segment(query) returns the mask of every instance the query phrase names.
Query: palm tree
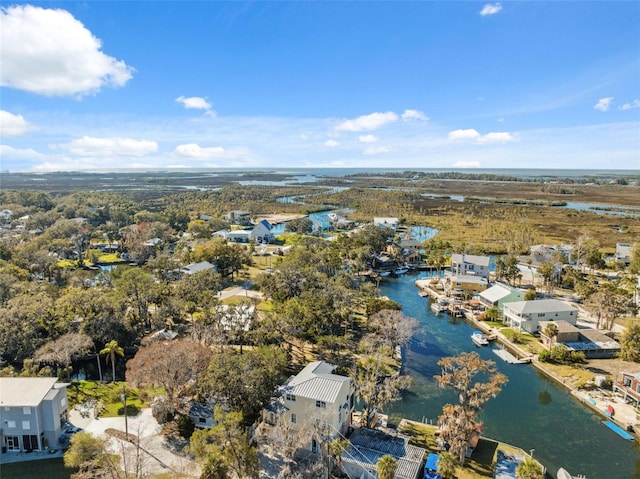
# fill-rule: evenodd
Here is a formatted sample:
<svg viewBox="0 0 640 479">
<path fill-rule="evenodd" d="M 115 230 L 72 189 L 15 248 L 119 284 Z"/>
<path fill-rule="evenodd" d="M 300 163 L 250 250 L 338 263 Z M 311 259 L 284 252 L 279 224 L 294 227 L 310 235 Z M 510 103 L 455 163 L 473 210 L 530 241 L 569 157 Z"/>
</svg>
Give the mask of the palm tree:
<svg viewBox="0 0 640 479">
<path fill-rule="evenodd" d="M 516 477 L 519 479 L 543 479 L 544 475 L 542 467 L 539 463 L 532 458 L 528 457 L 523 462 L 519 464 L 516 470 Z"/>
<path fill-rule="evenodd" d="M 442 452 L 439 459 L 437 464 L 438 468 L 438 472 L 442 477 L 446 479 L 454 477 L 457 467 L 459 463 L 457 457 L 453 454 L 449 452 Z"/>
<path fill-rule="evenodd" d="M 379 479 L 394 479 L 395 473 L 397 466 L 397 460 L 392 456 L 387 454 L 383 456 L 377 461 L 376 466 L 377 471 Z"/>
<path fill-rule="evenodd" d="M 545 327 L 543 331 L 544 335 L 548 337 L 549 339 L 549 345 L 548 349 L 551 350 L 551 346 L 558 334 L 558 328 L 556 324 L 552 322 L 549 322 Z"/>
<path fill-rule="evenodd" d="M 338 468 L 341 468 L 342 458 L 342 453 L 349 448 L 350 443 L 347 439 L 343 438 L 339 438 L 328 444 L 329 452 L 330 455 L 335 458 Z"/>
<path fill-rule="evenodd" d="M 112 364 L 112 381 L 115 382 L 116 378 L 115 368 L 115 364 L 116 354 L 122 357 L 124 356 L 124 352 L 123 348 L 119 346 L 117 340 L 112 340 L 106 344 L 104 348 L 100 351 L 100 355 L 101 354 L 107 355 L 106 361 L 108 364 L 110 360 Z"/>
</svg>

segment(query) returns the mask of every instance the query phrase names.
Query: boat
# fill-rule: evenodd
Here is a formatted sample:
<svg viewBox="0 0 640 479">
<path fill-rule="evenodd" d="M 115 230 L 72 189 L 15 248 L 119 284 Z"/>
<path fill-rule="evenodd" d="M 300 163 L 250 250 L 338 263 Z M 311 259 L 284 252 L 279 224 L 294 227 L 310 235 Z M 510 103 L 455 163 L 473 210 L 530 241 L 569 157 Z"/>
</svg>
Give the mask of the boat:
<svg viewBox="0 0 640 479">
<path fill-rule="evenodd" d="M 395 270 L 394 269 L 394 274 L 399 276 L 400 275 L 407 273 L 409 270 L 409 269 L 405 267 L 402 267 Z"/>
<path fill-rule="evenodd" d="M 377 274 L 381 277 L 388 277 L 391 273 L 391 271 L 382 271 Z"/>
<path fill-rule="evenodd" d="M 448 303 L 446 302 L 442 302 L 438 301 L 440 302 L 435 302 L 431 304 L 431 308 L 434 312 L 439 313 L 448 311 Z"/>
<path fill-rule="evenodd" d="M 621 427 L 611 421 L 607 420 L 602 422 L 604 423 L 603 424 L 623 438 L 629 440 L 633 440 L 634 436 L 626 431 Z"/>
<path fill-rule="evenodd" d="M 489 342 L 484 336 L 482 332 L 478 331 L 474 331 L 474 332 L 471 336 L 472 343 L 473 342 L 478 346 L 486 346 L 490 343 Z"/>
<path fill-rule="evenodd" d="M 561 467 L 557 472 L 557 479 L 573 479 L 573 476 L 565 469 Z"/>
<path fill-rule="evenodd" d="M 612 405 L 610 404 L 609 403 L 606 407 L 606 412 L 607 416 L 612 417 L 615 413 L 615 411 Z"/>
<path fill-rule="evenodd" d="M 597 405 L 596 404 L 596 403 L 595 399 L 590 396 L 587 396 L 588 402 L 593 406 Z"/>
</svg>

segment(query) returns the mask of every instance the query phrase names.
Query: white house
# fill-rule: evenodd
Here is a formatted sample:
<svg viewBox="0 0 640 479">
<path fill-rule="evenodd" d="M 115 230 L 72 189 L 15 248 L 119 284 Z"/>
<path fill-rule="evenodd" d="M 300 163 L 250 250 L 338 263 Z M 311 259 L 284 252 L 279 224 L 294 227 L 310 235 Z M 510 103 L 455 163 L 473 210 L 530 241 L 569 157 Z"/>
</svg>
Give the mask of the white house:
<svg viewBox="0 0 640 479">
<path fill-rule="evenodd" d="M 317 361 L 309 364 L 299 373 L 278 389 L 278 396 L 263 412 L 263 418 L 268 425 L 275 425 L 282 421 L 294 431 L 304 430 L 315 424 L 321 424 L 326 430 L 327 435 L 333 438 L 341 434 L 345 434 L 351 424 L 354 407 L 355 386 L 351 378 L 335 374 L 336 366 L 322 361 Z M 313 452 L 318 452 L 319 444 L 314 436 L 310 433 L 307 437 L 308 442 L 300 446 Z"/>
<path fill-rule="evenodd" d="M 525 293 L 519 289 L 497 281 L 494 285 L 483 291 L 477 296 L 481 304 L 488 308 L 491 307 L 496 307 L 502 310 L 504 303 L 510 302 L 523 301 Z"/>
<path fill-rule="evenodd" d="M 254 227 L 251 234 L 253 240 L 259 243 L 272 243 L 275 239 L 275 238 L 272 232 L 273 226 L 265 218 L 258 223 Z"/>
<path fill-rule="evenodd" d="M 22 451 L 43 450 L 48 447 L 56 448 L 62 432 L 62 426 L 68 418 L 67 401 L 67 383 L 59 383 L 57 378 L 43 377 L 0 377 L 0 438 L 2 442 L 2 447 L 9 451 Z"/>
<path fill-rule="evenodd" d="M 544 300 L 521 301 L 504 303 L 503 308 L 504 322 L 510 327 L 531 333 L 535 333 L 541 329 L 540 324 L 541 321 L 565 321 L 573 325 L 577 323 L 578 309 L 573 305 L 566 302 L 554 299 L 542 299 Z"/>
<path fill-rule="evenodd" d="M 490 256 L 485 256 L 462 254 L 452 254 L 452 261 L 451 270 L 452 274 L 461 275 L 474 275 L 489 279 L 490 267 Z"/>
<path fill-rule="evenodd" d="M 399 222 L 398 218 L 394 217 L 374 217 L 373 222 L 375 226 L 386 227 L 396 230 L 398 226 Z"/>
<path fill-rule="evenodd" d="M 630 264 L 631 260 L 631 253 L 632 245 L 628 243 L 616 243 L 615 261 L 621 264 L 626 265 Z"/>
<path fill-rule="evenodd" d="M 202 262 L 189 264 L 181 269 L 181 273 L 189 275 L 193 275 L 199 272 L 208 270 L 212 269 L 216 269 L 215 265 L 212 264 L 207 261 Z"/>
</svg>

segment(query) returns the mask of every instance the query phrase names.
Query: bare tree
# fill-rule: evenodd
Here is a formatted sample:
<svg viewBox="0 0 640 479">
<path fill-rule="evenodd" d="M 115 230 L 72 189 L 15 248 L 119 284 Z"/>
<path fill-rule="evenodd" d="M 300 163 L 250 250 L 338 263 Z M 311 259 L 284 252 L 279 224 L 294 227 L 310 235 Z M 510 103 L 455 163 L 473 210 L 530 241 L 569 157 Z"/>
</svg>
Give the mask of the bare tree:
<svg viewBox="0 0 640 479">
<path fill-rule="evenodd" d="M 186 340 L 165 342 L 157 342 L 141 349 L 137 353 L 127 364 L 126 380 L 136 385 L 149 385 L 163 387 L 166 393 L 166 406 L 171 414 L 179 409 L 179 400 L 183 397 L 193 393 L 193 389 L 199 380 L 204 376 L 211 357 L 211 351 L 201 344 Z"/>
<path fill-rule="evenodd" d="M 67 333 L 54 340 L 49 342 L 40 347 L 35 353 L 34 358 L 37 362 L 53 363 L 64 367 L 66 372 L 67 379 L 70 380 L 70 370 L 72 361 L 77 357 L 85 354 L 92 350 L 94 346 L 93 342 L 89 336 L 81 333 Z"/>
<path fill-rule="evenodd" d="M 433 376 L 440 386 L 453 389 L 458 395 L 459 401 L 457 405 L 446 404 L 443 408 L 443 414 L 439 417 L 438 424 L 443 432 L 442 437 L 450 446 L 450 451 L 458 456 L 460 462 L 464 465 L 465 455 L 469 441 L 482 423 L 477 419 L 477 415 L 486 401 L 499 393 L 502 387 L 508 380 L 504 374 L 498 373 L 493 361 L 481 359 L 477 352 L 468 353 L 464 352 L 458 356 L 442 358 L 437 364 L 443 369 L 441 375 Z M 473 382 L 474 377 L 478 374 L 482 374 L 487 377 L 487 382 Z"/>
</svg>

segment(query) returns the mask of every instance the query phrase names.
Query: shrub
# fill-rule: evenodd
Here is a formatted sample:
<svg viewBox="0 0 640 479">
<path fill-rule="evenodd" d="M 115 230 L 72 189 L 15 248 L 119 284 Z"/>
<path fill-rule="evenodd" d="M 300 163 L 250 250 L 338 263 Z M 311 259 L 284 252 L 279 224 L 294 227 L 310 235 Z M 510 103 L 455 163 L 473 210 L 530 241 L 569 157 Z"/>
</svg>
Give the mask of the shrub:
<svg viewBox="0 0 640 479">
<path fill-rule="evenodd" d="M 538 355 L 538 360 L 541 362 L 550 362 L 551 360 L 551 353 L 547 350 L 546 349 L 541 351 L 540 352 Z"/>
</svg>

